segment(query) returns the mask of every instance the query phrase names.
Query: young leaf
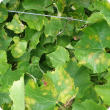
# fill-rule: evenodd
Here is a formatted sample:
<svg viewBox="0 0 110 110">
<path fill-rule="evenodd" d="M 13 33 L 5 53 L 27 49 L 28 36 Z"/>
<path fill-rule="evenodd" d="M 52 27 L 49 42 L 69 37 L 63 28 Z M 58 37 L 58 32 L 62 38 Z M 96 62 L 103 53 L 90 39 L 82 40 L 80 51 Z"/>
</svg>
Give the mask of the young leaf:
<svg viewBox="0 0 110 110">
<path fill-rule="evenodd" d="M 20 40 L 19 37 L 15 37 L 17 36 L 13 37 L 14 44 L 11 45 L 10 49 L 13 56 L 13 57 L 17 58 L 21 57 L 26 51 L 27 43 L 25 40 L 18 41 Z"/>
<path fill-rule="evenodd" d="M 94 73 L 97 73 L 105 71 L 108 67 L 109 65 L 110 67 L 110 54 L 106 53 L 105 48 L 110 48 L 110 31 L 109 27 L 106 22 L 107 21 L 100 21 L 102 22 L 95 23 L 83 29 L 85 35 L 81 37 L 81 40 L 76 44 L 74 48 L 75 49 L 75 53 L 74 51 L 76 57 L 79 61 L 79 64 L 82 64 L 93 70 Z"/>
<path fill-rule="evenodd" d="M 23 3 L 23 7 L 27 10 L 33 9 L 39 11 L 46 11 L 53 12 L 53 8 L 51 7 L 48 6 L 52 4 L 52 0 L 45 0 L 41 1 L 39 0 L 35 0 L 29 1 L 31 0 L 25 0 Z M 30 6 L 30 4 L 31 4 L 31 5 Z"/>
<path fill-rule="evenodd" d="M 24 90 L 24 77 L 23 76 L 19 79 L 21 80 L 15 81 L 14 81 L 12 86 L 11 87 L 9 91 L 10 91 L 10 98 L 11 98 L 13 102 L 13 107 L 12 105 L 13 109 L 14 110 L 25 110 L 25 102 L 24 97 L 25 99 Z"/>
<path fill-rule="evenodd" d="M 56 36 L 58 32 L 59 31 L 61 31 L 59 30 L 63 28 L 61 22 L 59 18 L 51 18 L 50 22 L 49 20 L 48 22 L 45 26 L 45 31 L 44 32 L 46 37 L 51 36 L 57 37 Z"/>
<path fill-rule="evenodd" d="M 66 73 L 67 71 L 74 80 L 74 84 L 76 88 L 77 86 L 79 89 L 77 96 L 79 98 L 80 98 L 84 96 L 84 93 L 87 89 L 87 87 L 88 89 L 91 84 L 92 86 L 92 82 L 90 82 L 90 79 L 89 72 L 88 68 L 85 67 L 81 65 L 78 65 L 78 64 L 75 58 L 71 59 L 71 60 L 67 62 L 67 66 L 65 67 Z"/>
<path fill-rule="evenodd" d="M 101 85 L 97 85 L 96 84 L 95 89 L 97 93 L 102 99 L 106 104 L 110 105 L 110 96 L 109 98 L 110 94 L 110 68 L 109 70 L 109 74 L 105 77 L 107 80 L 108 81 L 107 84 Z"/>
<path fill-rule="evenodd" d="M 105 106 L 97 104 L 92 100 L 87 100 L 81 103 L 76 103 L 78 102 L 73 103 L 73 109 L 71 110 L 107 110 L 107 108 Z"/>
<path fill-rule="evenodd" d="M 68 51 L 64 48 L 60 46 L 58 46 L 56 50 L 53 52 L 47 55 L 50 59 L 54 67 L 57 67 L 59 65 L 64 65 L 66 61 L 70 60 L 69 59 L 69 55 Z"/>
<path fill-rule="evenodd" d="M 8 23 L 6 23 L 7 28 L 14 31 L 14 33 L 20 34 L 19 33 L 23 32 L 26 27 L 27 26 L 24 26 L 22 22 L 19 20 L 19 16 L 16 14 L 15 14 L 12 21 Z"/>
</svg>

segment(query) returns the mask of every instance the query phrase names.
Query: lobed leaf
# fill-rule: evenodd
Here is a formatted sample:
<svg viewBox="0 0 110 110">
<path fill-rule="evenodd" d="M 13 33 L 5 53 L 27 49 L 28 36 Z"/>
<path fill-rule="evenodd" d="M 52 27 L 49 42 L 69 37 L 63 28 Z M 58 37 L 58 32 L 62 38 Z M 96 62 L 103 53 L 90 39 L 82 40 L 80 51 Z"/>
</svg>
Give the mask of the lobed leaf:
<svg viewBox="0 0 110 110">
<path fill-rule="evenodd" d="M 75 53 L 74 51 L 76 57 L 79 61 L 79 64 L 82 64 L 93 70 L 94 73 L 97 73 L 105 71 L 108 67 L 109 65 L 110 67 L 110 57 L 109 53 L 107 53 L 105 49 L 108 48 L 110 48 L 110 36 L 109 38 L 110 34 L 109 27 L 106 22 L 107 21 L 101 21 L 96 23 L 95 22 L 92 26 L 91 24 L 90 26 L 83 29 L 85 35 L 81 37 L 81 40 L 76 44 L 74 48 L 75 49 Z"/>
</svg>

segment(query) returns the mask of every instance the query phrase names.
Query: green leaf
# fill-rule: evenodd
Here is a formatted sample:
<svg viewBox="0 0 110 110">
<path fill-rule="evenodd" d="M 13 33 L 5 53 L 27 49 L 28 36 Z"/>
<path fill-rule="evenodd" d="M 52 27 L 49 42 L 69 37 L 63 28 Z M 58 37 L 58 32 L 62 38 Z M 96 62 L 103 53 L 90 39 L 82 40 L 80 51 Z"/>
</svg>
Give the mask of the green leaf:
<svg viewBox="0 0 110 110">
<path fill-rule="evenodd" d="M 110 68 L 109 70 L 109 74 L 105 77 L 108 82 L 106 84 L 102 85 L 97 85 L 96 84 L 95 89 L 97 93 L 102 99 L 106 104 L 110 105 L 110 97 L 109 99 L 110 91 L 110 87 L 109 89 L 110 85 Z"/>
<path fill-rule="evenodd" d="M 8 15 L 8 13 L 5 5 L 1 3 L 0 6 L 0 23 L 2 23 L 7 19 Z"/>
<path fill-rule="evenodd" d="M 4 93 L 0 92 L 0 106 L 2 106 L 2 104 L 6 103 L 10 103 L 11 101 L 11 100 L 8 93 Z"/>
<path fill-rule="evenodd" d="M 10 98 L 11 98 L 13 102 L 13 107 L 12 105 L 13 109 L 14 110 L 25 110 L 25 103 L 24 96 L 25 98 L 24 91 L 24 77 L 23 76 L 19 79 L 21 80 L 15 81 L 14 81 L 12 86 L 11 87 L 9 91 L 10 91 Z"/>
<path fill-rule="evenodd" d="M 18 34 L 23 32 L 26 27 L 27 26 L 24 26 L 22 22 L 19 20 L 19 16 L 16 14 L 15 14 L 12 21 L 8 23 L 6 23 L 7 28 L 14 31 L 14 33 L 17 33 Z"/>
<path fill-rule="evenodd" d="M 99 20 L 104 19 L 104 15 L 99 12 L 95 12 L 97 13 L 94 13 L 88 18 L 86 23 L 89 23 L 87 24 L 97 22 Z"/>
<path fill-rule="evenodd" d="M 97 73 L 105 71 L 108 67 L 109 65 L 110 67 L 110 56 L 107 52 L 106 54 L 106 48 L 110 48 L 110 36 L 109 38 L 110 34 L 109 27 L 106 22 L 107 21 L 100 21 L 102 22 L 95 23 L 83 29 L 85 35 L 81 37 L 81 40 L 76 44 L 74 48 L 75 49 L 75 53 L 74 51 L 76 57 L 79 61 L 79 64 L 82 64 L 93 70 L 94 73 Z"/>
<path fill-rule="evenodd" d="M 31 0 L 25 0 L 23 3 L 23 7 L 27 10 L 33 9 L 39 11 L 46 11 L 53 12 L 53 8 L 51 7 L 48 6 L 52 4 L 52 0 L 42 0 L 44 1 L 35 0 L 29 1 Z M 30 6 L 30 4 L 31 4 L 31 5 Z"/>
<path fill-rule="evenodd" d="M 90 0 L 75 0 L 73 1 L 79 5 L 79 6 L 83 6 L 87 8 L 88 8 L 90 4 Z"/>
<path fill-rule="evenodd" d="M 65 67 L 66 73 L 67 71 L 74 80 L 74 84 L 76 88 L 77 86 L 79 89 L 77 96 L 79 98 L 80 98 L 84 96 L 84 93 L 87 89 L 87 87 L 88 89 L 91 84 L 92 86 L 92 82 L 90 82 L 90 79 L 89 72 L 88 68 L 85 67 L 81 65 L 78 65 L 78 64 L 75 58 L 71 59 L 68 63 L 67 61 L 67 66 Z"/>
<path fill-rule="evenodd" d="M 47 55 L 50 59 L 54 67 L 57 67 L 59 65 L 64 65 L 66 62 L 67 61 L 69 60 L 69 55 L 68 51 L 64 48 L 60 46 L 58 46 L 56 50 L 53 52 Z"/>
<path fill-rule="evenodd" d="M 2 74 L 2 75 L 6 72 L 9 67 L 9 65 L 7 63 L 7 56 L 5 51 L 1 50 L 0 51 L 0 74 Z"/>
<path fill-rule="evenodd" d="M 9 6 L 8 4 L 8 10 L 14 10 L 15 11 L 18 7 L 20 3 L 20 1 L 18 0 L 12 0 L 8 1 Z"/>
<path fill-rule="evenodd" d="M 7 36 L 7 34 L 4 29 L 5 28 L 0 28 L 0 49 L 2 50 L 6 50 L 9 46 L 12 40 L 12 38 Z"/>
<path fill-rule="evenodd" d="M 40 79 L 43 77 L 43 74 L 41 69 L 39 65 L 39 62 L 40 58 L 38 57 L 33 57 L 31 60 L 31 64 L 28 64 L 30 63 L 26 61 L 21 63 L 18 67 L 18 69 L 24 71 L 22 72 L 28 73 L 34 76 L 35 78 Z"/>
<path fill-rule="evenodd" d="M 35 29 L 39 31 L 43 28 L 44 20 L 44 16 L 32 15 L 33 14 L 30 15 L 26 14 L 22 14 L 20 17 L 20 19 L 26 22 L 31 29 Z M 31 10 L 26 12 L 30 13 L 43 14 L 45 14 L 43 12 L 39 12 L 34 10 L 35 11 Z"/>
<path fill-rule="evenodd" d="M 107 108 L 105 106 L 97 104 L 92 100 L 87 100 L 81 103 L 76 103 L 78 102 L 73 103 L 73 109 L 71 110 L 107 110 Z"/>
<path fill-rule="evenodd" d="M 58 32 L 61 31 L 59 30 L 63 28 L 61 22 L 59 18 L 51 18 L 50 22 L 49 20 L 48 22 L 45 26 L 45 31 L 44 32 L 46 37 L 50 36 L 48 35 L 56 37 Z"/>
<path fill-rule="evenodd" d="M 26 105 L 29 110 L 31 109 L 34 110 L 38 109 L 39 110 L 53 110 L 56 103 L 55 99 L 52 97 L 52 95 L 51 91 L 42 90 L 39 86 L 38 88 L 38 85 L 36 83 L 35 84 L 33 80 L 30 80 L 26 86 L 25 89 L 25 97 L 26 95 L 25 99 Z"/>
<path fill-rule="evenodd" d="M 20 79 L 20 78 L 23 74 L 23 72 L 19 70 L 12 71 L 11 69 L 7 69 L 9 70 L 3 75 L 1 83 L 2 82 L 1 86 L 2 85 L 0 89 L 1 91 L 6 92 L 7 92 L 10 87 L 13 83 L 15 81 Z"/>
<path fill-rule="evenodd" d="M 70 77 L 68 73 L 64 70 L 62 66 L 56 66 L 58 67 L 54 70 L 56 71 L 48 72 L 47 73 L 42 81 L 44 82 L 44 86 L 40 87 L 43 89 L 41 90 L 46 90 L 50 91 L 51 89 L 54 99 L 55 97 L 57 103 L 59 101 L 61 102 L 65 104 L 66 104 L 71 100 L 75 98 L 78 91 L 78 88 L 75 88 L 75 87 L 74 83 L 73 78 Z"/>
<path fill-rule="evenodd" d="M 13 56 L 13 57 L 17 58 L 21 57 L 26 51 L 27 43 L 25 40 L 18 41 L 20 40 L 19 37 L 15 36 L 16 37 L 13 37 L 14 44 L 11 45 L 10 49 Z"/>
</svg>

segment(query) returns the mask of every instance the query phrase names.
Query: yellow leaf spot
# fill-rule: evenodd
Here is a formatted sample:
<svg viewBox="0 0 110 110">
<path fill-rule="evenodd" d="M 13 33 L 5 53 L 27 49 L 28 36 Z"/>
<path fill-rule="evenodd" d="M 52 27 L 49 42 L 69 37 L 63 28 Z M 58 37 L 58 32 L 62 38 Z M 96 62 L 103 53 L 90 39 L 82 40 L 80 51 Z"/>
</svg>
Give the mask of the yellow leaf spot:
<svg viewBox="0 0 110 110">
<path fill-rule="evenodd" d="M 69 84 L 69 80 L 68 79 L 64 79 L 66 80 L 64 81 L 66 85 Z"/>
<path fill-rule="evenodd" d="M 71 97 L 71 95 L 67 95 L 65 98 L 66 101 L 70 99 Z"/>
<path fill-rule="evenodd" d="M 69 91 L 69 89 L 66 89 L 62 92 L 65 94 L 67 94 Z"/>
<path fill-rule="evenodd" d="M 19 31 L 14 31 L 15 33 L 19 33 Z"/>
<path fill-rule="evenodd" d="M 17 26 L 14 28 L 19 29 Z"/>
<path fill-rule="evenodd" d="M 3 35 L 2 38 L 4 38 L 6 41 L 7 37 L 8 36 Z"/>
<path fill-rule="evenodd" d="M 107 65 L 110 66 L 110 59 L 107 60 Z"/>
<path fill-rule="evenodd" d="M 90 46 L 90 44 L 88 44 L 87 43 L 86 48 L 89 48 Z"/>
<path fill-rule="evenodd" d="M 100 59 L 95 59 L 94 62 L 95 64 L 99 64 L 100 63 Z"/>
<path fill-rule="evenodd" d="M 36 88 L 35 84 L 33 80 L 30 80 L 29 82 L 30 86 L 34 89 L 36 89 Z"/>
<path fill-rule="evenodd" d="M 107 42 L 109 39 L 110 41 L 110 36 L 106 37 Z"/>
<path fill-rule="evenodd" d="M 95 41 L 99 41 L 100 43 L 100 40 L 98 36 L 99 35 L 95 35 Z"/>
<path fill-rule="evenodd" d="M 101 60 L 101 62 L 103 65 L 106 61 L 106 57 L 102 57 Z"/>
<path fill-rule="evenodd" d="M 6 14 L 5 16 L 4 14 L 3 19 L 6 20 L 7 18 Z"/>
<path fill-rule="evenodd" d="M 88 59 L 91 59 L 93 57 L 94 53 L 90 53 L 88 57 Z"/>
<path fill-rule="evenodd" d="M 10 24 L 8 25 L 7 23 L 7 28 L 8 28 L 12 30 L 14 29 L 14 26 Z"/>
<path fill-rule="evenodd" d="M 0 12 L 0 17 L 2 17 L 2 12 Z"/>
<path fill-rule="evenodd" d="M 80 64 L 86 64 L 86 61 L 83 60 L 78 63 Z"/>
<path fill-rule="evenodd" d="M 102 53 L 98 56 L 98 58 L 102 58 L 106 55 L 103 53 Z"/>
<path fill-rule="evenodd" d="M 53 72 L 52 70 L 51 74 L 55 74 L 54 70 Z"/>
<path fill-rule="evenodd" d="M 45 92 L 41 95 L 45 95 L 43 96 L 47 95 L 47 92 Z"/>
<path fill-rule="evenodd" d="M 61 80 L 60 82 L 59 80 L 57 84 L 59 85 L 57 86 L 59 86 L 63 85 L 62 84 Z"/>
<path fill-rule="evenodd" d="M 59 110 L 59 107 L 57 106 L 53 109 L 55 110 Z"/>
<path fill-rule="evenodd" d="M 62 82 L 64 79 L 63 75 L 60 75 L 59 78 Z"/>
<path fill-rule="evenodd" d="M 90 41 L 92 38 L 92 36 L 89 36 Z"/>
<path fill-rule="evenodd" d="M 79 46 L 77 46 L 77 48 L 82 48 Z"/>
</svg>

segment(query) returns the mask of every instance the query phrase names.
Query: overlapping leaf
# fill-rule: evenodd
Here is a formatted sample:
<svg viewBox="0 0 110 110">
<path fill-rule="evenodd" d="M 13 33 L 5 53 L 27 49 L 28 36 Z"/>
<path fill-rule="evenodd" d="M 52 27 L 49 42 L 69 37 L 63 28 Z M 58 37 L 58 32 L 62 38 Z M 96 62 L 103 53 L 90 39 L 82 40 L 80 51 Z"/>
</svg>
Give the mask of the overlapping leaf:
<svg viewBox="0 0 110 110">
<path fill-rule="evenodd" d="M 69 59 L 69 55 L 68 51 L 64 48 L 60 46 L 58 46 L 56 50 L 53 52 L 47 55 L 50 59 L 54 67 L 57 67 L 59 65 L 64 65 L 66 61 L 70 60 Z"/>
<path fill-rule="evenodd" d="M 10 98 L 11 98 L 13 102 L 13 107 L 12 105 L 13 109 L 14 110 L 24 110 L 25 108 L 25 102 L 24 97 L 25 99 L 24 90 L 24 77 L 23 76 L 19 79 L 21 80 L 15 81 L 14 81 L 12 86 L 11 87 L 9 91 L 10 91 Z"/>
<path fill-rule="evenodd" d="M 44 110 L 48 109 L 49 110 L 53 110 L 56 104 L 60 101 L 65 104 L 67 104 L 71 99 L 75 98 L 75 97 L 77 93 L 77 88 L 76 90 L 74 84 L 73 80 L 65 70 L 60 66 L 58 67 L 57 67 L 55 71 L 51 72 L 49 72 L 47 73 L 42 81 L 44 84 L 40 87 L 36 86 L 38 85 L 34 83 L 33 80 L 30 80 L 26 87 L 26 104 L 29 109 L 34 109 L 32 110 L 40 109 Z"/>
<path fill-rule="evenodd" d="M 0 74 L 2 74 L 2 75 L 6 72 L 9 67 L 9 65 L 7 63 L 7 56 L 5 51 L 1 50 L 0 51 Z"/>
<path fill-rule="evenodd" d="M 81 103 L 76 103 L 78 102 L 73 103 L 73 109 L 71 110 L 107 110 L 107 108 L 105 106 L 97 104 L 92 100 L 87 100 Z"/>
<path fill-rule="evenodd" d="M 13 37 L 14 44 L 11 45 L 10 49 L 13 56 L 13 57 L 18 58 L 22 56 L 26 51 L 27 43 L 25 40 L 22 40 L 20 41 L 19 37 L 15 37 L 17 36 Z"/>
<path fill-rule="evenodd" d="M 45 26 L 45 31 L 44 32 L 46 37 L 51 36 L 57 37 L 56 36 L 57 34 L 60 30 L 61 29 L 63 28 L 61 22 L 59 18 L 51 18 L 50 22 L 49 20 L 48 22 Z"/>
<path fill-rule="evenodd" d="M 23 74 L 23 72 L 19 70 L 12 71 L 10 68 L 8 70 L 3 76 L 1 80 L 2 83 L 0 84 L 2 85 L 0 89 L 1 91 L 6 92 L 9 90 L 10 86 L 12 86 L 13 82 L 20 79 L 20 78 Z"/>
<path fill-rule="evenodd" d="M 35 78 L 40 79 L 43 77 L 43 74 L 39 65 L 39 59 L 40 61 L 39 57 L 33 57 L 31 61 L 33 62 L 31 63 L 30 65 L 28 61 L 22 62 L 18 67 L 18 69 L 24 71 L 24 73 L 28 73 L 34 76 Z"/>
<path fill-rule="evenodd" d="M 53 11 L 52 7 L 50 7 L 48 6 L 52 4 L 52 0 L 45 0 L 41 1 L 39 0 L 35 0 L 29 1 L 31 0 L 25 0 L 23 3 L 23 7 L 27 10 L 33 9 L 39 11 L 46 11 L 53 12 Z"/>
<path fill-rule="evenodd" d="M 39 86 L 38 88 L 38 85 L 36 83 L 35 84 L 33 80 L 30 80 L 28 84 L 26 85 L 25 90 L 25 97 L 26 95 L 25 99 L 26 105 L 28 109 L 36 110 L 36 109 L 40 110 L 44 110 L 48 109 L 49 110 L 53 110 L 55 106 L 56 102 L 56 101 L 52 96 L 52 95 L 51 91 L 41 90 Z"/>
<path fill-rule="evenodd" d="M 10 44 L 12 40 L 12 38 L 7 36 L 7 34 L 4 29 L 5 28 L 0 28 L 0 49 L 2 50 L 6 50 Z"/>
<path fill-rule="evenodd" d="M 26 27 L 27 26 L 23 25 L 23 23 L 19 20 L 19 16 L 16 14 L 15 14 L 12 21 L 6 24 L 7 28 L 14 31 L 14 33 L 20 34 L 19 33 L 23 32 Z"/>
<path fill-rule="evenodd" d="M 11 100 L 8 93 L 4 93 L 0 92 L 0 106 L 2 106 L 2 104 L 6 103 L 10 103 L 11 101 Z"/>
<path fill-rule="evenodd" d="M 107 84 L 103 85 L 97 85 L 96 84 L 95 89 L 97 93 L 102 99 L 106 104 L 110 105 L 110 97 L 109 99 L 110 91 L 110 87 L 109 89 L 110 85 L 110 73 L 104 78 L 106 78 L 107 82 Z M 109 71 L 110 72 L 110 68 Z"/>
<path fill-rule="evenodd" d="M 44 16 L 33 15 L 31 14 L 32 15 L 24 14 L 20 16 L 20 19 L 26 22 L 31 29 L 35 29 L 39 31 L 43 28 L 44 20 Z M 30 10 L 29 12 L 28 10 L 28 13 L 32 13 L 41 14 L 45 14 L 43 12 L 39 12 L 34 10 L 35 11 Z"/>
<path fill-rule="evenodd" d="M 84 93 L 87 89 L 87 87 L 88 89 L 91 84 L 92 86 L 92 82 L 90 82 L 90 79 L 89 72 L 88 68 L 84 67 L 85 66 L 78 65 L 78 64 L 75 58 L 72 59 L 68 62 L 66 67 L 65 68 L 65 69 L 70 75 L 74 80 L 74 84 L 76 88 L 77 86 L 79 89 L 77 96 L 79 98 L 83 97 L 84 95 Z"/>
<path fill-rule="evenodd" d="M 8 13 L 5 5 L 1 3 L 0 6 L 0 23 L 4 22 L 7 18 L 8 17 Z"/>
<path fill-rule="evenodd" d="M 110 34 L 109 27 L 106 22 L 107 21 L 100 21 L 102 22 L 94 23 L 94 24 L 89 26 L 83 30 L 85 35 L 83 36 L 82 37 L 80 41 L 78 42 L 74 48 L 75 50 L 75 55 L 76 57 L 79 61 L 79 63 L 84 65 L 93 70 L 94 73 L 99 72 L 97 73 L 105 71 L 108 67 L 109 65 L 110 67 L 110 56 L 105 50 L 106 48 L 110 48 L 110 36 L 109 38 Z"/>
</svg>

